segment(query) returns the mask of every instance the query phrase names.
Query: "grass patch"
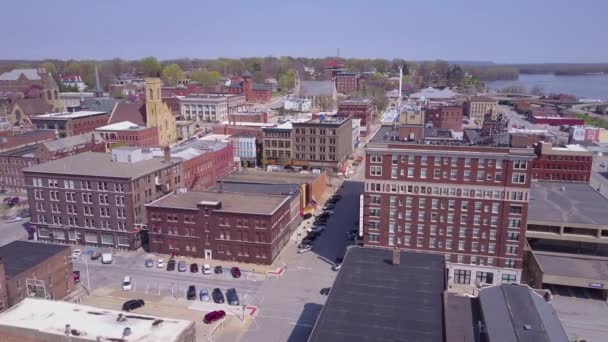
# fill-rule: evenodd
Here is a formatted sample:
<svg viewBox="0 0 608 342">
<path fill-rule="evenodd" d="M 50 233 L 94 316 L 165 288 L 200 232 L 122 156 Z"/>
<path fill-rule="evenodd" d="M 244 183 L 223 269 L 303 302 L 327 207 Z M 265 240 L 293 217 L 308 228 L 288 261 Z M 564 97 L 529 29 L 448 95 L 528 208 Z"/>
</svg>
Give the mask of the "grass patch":
<svg viewBox="0 0 608 342">
<path fill-rule="evenodd" d="M 576 114 L 577 118 L 582 119 L 584 120 L 586 125 L 589 125 L 603 128 L 608 129 L 608 120 L 598 118 L 584 114 Z"/>
</svg>

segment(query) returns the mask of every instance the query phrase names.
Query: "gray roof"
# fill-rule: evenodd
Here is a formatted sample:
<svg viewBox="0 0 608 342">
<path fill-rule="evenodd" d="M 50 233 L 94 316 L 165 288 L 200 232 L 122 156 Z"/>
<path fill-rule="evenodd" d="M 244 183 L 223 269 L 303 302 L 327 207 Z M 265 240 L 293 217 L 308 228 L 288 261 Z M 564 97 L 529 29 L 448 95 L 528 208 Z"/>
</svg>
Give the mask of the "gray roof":
<svg viewBox="0 0 608 342">
<path fill-rule="evenodd" d="M 174 158 L 171 163 L 166 163 L 163 158 L 154 158 L 132 163 L 113 162 L 111 154 L 92 152 L 86 152 L 80 154 L 74 155 L 25 168 L 22 172 L 29 172 L 64 175 L 101 177 L 129 179 L 135 179 L 143 176 L 179 163 L 180 161 Z"/>
<path fill-rule="evenodd" d="M 119 103 L 125 102 L 124 100 L 109 98 L 85 98 L 84 100 L 83 107 L 89 110 L 94 111 L 98 111 L 110 113 L 112 112 L 116 104 Z"/>
<path fill-rule="evenodd" d="M 17 80 L 20 76 L 21 74 L 25 75 L 26 78 L 30 80 L 40 80 L 41 78 L 39 74 L 37 69 L 29 68 L 31 69 L 14 69 L 11 71 L 0 74 L 0 80 L 5 81 L 11 81 Z"/>
<path fill-rule="evenodd" d="M 556 222 L 556 224 L 566 223 L 577 224 L 586 224 L 608 226 L 608 216 L 606 213 L 608 206 L 608 200 L 587 184 L 581 183 L 555 182 L 532 182 L 528 211 L 528 222 L 533 221 L 541 221 Z"/>
<path fill-rule="evenodd" d="M 58 151 L 85 144 L 92 142 L 92 136 L 96 137 L 95 138 L 95 143 L 100 143 L 104 141 L 99 133 L 93 133 L 89 134 L 84 134 L 63 138 L 42 143 L 50 151 Z"/>
<path fill-rule="evenodd" d="M 444 273 L 444 259 L 442 255 L 400 252 L 400 264 L 392 265 L 392 251 L 385 249 L 350 247 L 347 252 L 344 261 L 325 304 L 322 309 L 308 341 L 313 342 L 321 342 L 395 341 L 440 342 L 444 340 L 443 307 L 443 293 L 445 288 Z"/>
<path fill-rule="evenodd" d="M 479 297 L 483 318 L 489 342 L 568 342 L 568 338 L 552 306 L 539 295 L 526 286 L 513 284 L 504 284 L 480 289 Z"/>
<path fill-rule="evenodd" d="M 544 253 L 537 251 L 533 251 L 536 260 L 537 259 L 544 274 L 548 275 L 578 278 L 582 278 L 605 281 L 608 281 L 608 263 L 605 258 L 594 258 L 590 256 L 570 254 Z"/>
<path fill-rule="evenodd" d="M 448 293 L 447 298 L 447 304 L 445 308 L 446 317 L 445 321 L 446 329 L 446 341 L 469 342 L 479 342 L 477 323 L 480 319 L 480 314 L 477 301 L 475 298 Z"/>
<path fill-rule="evenodd" d="M 252 86 L 252 90 L 263 91 L 270 91 L 272 90 L 272 86 L 271 84 L 259 83 L 254 83 Z"/>
<path fill-rule="evenodd" d="M 150 207 L 186 209 L 199 209 L 198 204 L 204 201 L 211 202 L 221 202 L 221 208 L 216 210 L 223 212 L 233 212 L 254 214 L 261 215 L 271 215 L 285 203 L 289 198 L 289 196 L 277 195 L 265 195 L 248 193 L 212 192 L 193 191 L 184 193 L 170 194 L 146 205 Z"/>
<path fill-rule="evenodd" d="M 222 190 L 226 192 L 231 192 L 254 193 L 260 194 L 281 195 L 296 194 L 300 192 L 300 184 L 270 184 L 248 183 L 234 183 L 225 181 L 221 181 L 222 183 Z M 217 184 L 208 190 L 216 192 L 220 190 L 220 186 L 221 185 Z"/>
<path fill-rule="evenodd" d="M 220 180 L 224 182 L 247 183 L 274 184 L 299 184 L 308 183 L 315 180 L 320 176 L 313 174 L 294 173 L 284 172 L 271 172 L 259 170 L 252 170 L 249 169 L 240 171 L 233 172 Z"/>
<path fill-rule="evenodd" d="M 297 96 L 312 97 L 320 97 L 318 96 L 332 97 L 334 93 L 335 87 L 334 83 L 331 81 L 301 81 L 300 86 L 300 92 Z"/>
<path fill-rule="evenodd" d="M 0 248 L 0 258 L 4 264 L 5 272 L 6 276 L 10 278 L 19 274 L 45 261 L 49 258 L 65 250 L 70 248 L 69 246 L 57 245 L 24 241 L 15 241 L 1 247 Z"/>
</svg>

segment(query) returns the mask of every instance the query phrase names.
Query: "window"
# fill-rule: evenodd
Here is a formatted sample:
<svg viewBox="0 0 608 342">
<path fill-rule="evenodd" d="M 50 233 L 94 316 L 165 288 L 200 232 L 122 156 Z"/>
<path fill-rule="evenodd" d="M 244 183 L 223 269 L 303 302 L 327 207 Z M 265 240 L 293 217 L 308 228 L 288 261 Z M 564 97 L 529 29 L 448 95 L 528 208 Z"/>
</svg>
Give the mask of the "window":
<svg viewBox="0 0 608 342">
<path fill-rule="evenodd" d="M 457 176 L 457 170 L 451 170 L 450 173 L 450 179 L 455 180 Z"/>
<path fill-rule="evenodd" d="M 507 245 L 506 248 L 506 254 L 516 255 L 518 252 L 518 247 L 514 245 Z"/>
<path fill-rule="evenodd" d="M 493 203 L 492 206 L 492 213 L 499 213 L 499 208 L 500 204 L 498 203 Z"/>
<path fill-rule="evenodd" d="M 510 214 L 522 214 L 522 207 L 520 206 L 511 206 L 510 209 Z"/>
<path fill-rule="evenodd" d="M 515 160 L 514 162 L 514 166 L 513 168 L 517 170 L 525 170 L 527 167 L 527 161 L 523 160 Z"/>
<path fill-rule="evenodd" d="M 514 241 L 518 241 L 519 239 L 519 232 L 508 232 L 507 239 L 508 240 Z"/>
<path fill-rule="evenodd" d="M 427 173 L 428 173 L 426 168 L 422 168 L 420 171 L 420 177 L 423 178 L 427 178 Z"/>
<path fill-rule="evenodd" d="M 514 173 L 512 176 L 512 183 L 520 184 L 524 184 L 526 179 L 526 174 L 522 173 Z"/>
<path fill-rule="evenodd" d="M 407 177 L 414 177 L 414 168 L 410 167 L 409 169 L 408 167 L 407 173 Z"/>
<path fill-rule="evenodd" d="M 441 177 L 441 173 L 440 170 L 436 169 L 434 171 L 434 177 L 435 179 L 439 179 Z"/>
<path fill-rule="evenodd" d="M 380 166 L 370 166 L 370 175 L 373 176 L 381 176 L 382 174 L 382 167 Z"/>
<path fill-rule="evenodd" d="M 393 165 L 397 165 L 398 163 L 398 156 L 396 155 L 392 155 L 391 158 L 391 164 Z"/>
<path fill-rule="evenodd" d="M 488 284 L 492 284 L 493 282 L 493 273 L 491 272 L 482 272 L 478 271 L 477 273 L 476 271 L 476 280 L 478 284 L 484 283 Z"/>
<path fill-rule="evenodd" d="M 505 267 L 514 268 L 516 267 L 516 261 L 513 259 L 508 259 L 506 260 L 505 261 Z"/>
<path fill-rule="evenodd" d="M 59 201 L 59 192 L 57 191 L 49 191 L 50 196 L 50 200 L 53 201 Z"/>
<path fill-rule="evenodd" d="M 382 161 L 382 155 L 374 154 L 372 154 L 370 159 L 372 163 L 381 163 Z"/>
<path fill-rule="evenodd" d="M 460 251 L 464 251 L 465 247 L 465 241 L 459 241 L 458 244 L 458 250 Z"/>
<path fill-rule="evenodd" d="M 512 274 L 502 274 L 502 283 L 515 283 L 517 280 L 517 276 Z"/>
<path fill-rule="evenodd" d="M 371 233 L 369 233 L 368 236 L 368 241 L 371 242 L 379 242 L 379 234 Z"/>
<path fill-rule="evenodd" d="M 508 223 L 508 227 L 511 228 L 520 228 L 521 226 L 521 220 L 517 218 L 509 218 Z"/>
<path fill-rule="evenodd" d="M 472 271 L 468 270 L 455 269 L 454 272 L 454 283 L 460 284 L 464 284 L 468 285 L 470 284 L 471 272 Z"/>
</svg>

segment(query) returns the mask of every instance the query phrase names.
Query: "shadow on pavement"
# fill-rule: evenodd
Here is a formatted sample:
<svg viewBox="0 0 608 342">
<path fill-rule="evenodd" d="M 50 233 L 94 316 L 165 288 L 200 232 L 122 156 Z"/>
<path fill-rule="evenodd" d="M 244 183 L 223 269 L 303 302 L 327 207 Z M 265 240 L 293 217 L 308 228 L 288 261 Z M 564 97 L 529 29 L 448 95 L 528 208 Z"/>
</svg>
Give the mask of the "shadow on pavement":
<svg viewBox="0 0 608 342">
<path fill-rule="evenodd" d="M 307 341 L 319 314 L 323 306 L 319 304 L 315 303 L 307 303 L 295 324 L 293 329 L 286 342 L 303 342 Z"/>
</svg>

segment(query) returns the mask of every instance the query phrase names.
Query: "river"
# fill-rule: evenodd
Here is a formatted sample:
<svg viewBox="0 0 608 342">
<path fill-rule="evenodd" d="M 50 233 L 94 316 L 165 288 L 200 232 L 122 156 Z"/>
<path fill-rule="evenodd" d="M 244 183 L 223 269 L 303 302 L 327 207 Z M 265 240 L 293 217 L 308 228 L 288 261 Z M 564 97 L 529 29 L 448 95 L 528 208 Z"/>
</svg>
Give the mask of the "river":
<svg viewBox="0 0 608 342">
<path fill-rule="evenodd" d="M 511 86 L 524 86 L 528 92 L 535 86 L 540 86 L 545 93 L 562 93 L 574 95 L 580 98 L 587 98 L 608 100 L 608 74 L 594 75 L 558 76 L 551 74 L 520 74 L 518 80 L 505 80 L 486 82 L 486 86 L 492 90 L 499 90 Z"/>
</svg>

